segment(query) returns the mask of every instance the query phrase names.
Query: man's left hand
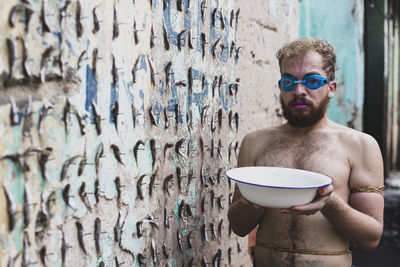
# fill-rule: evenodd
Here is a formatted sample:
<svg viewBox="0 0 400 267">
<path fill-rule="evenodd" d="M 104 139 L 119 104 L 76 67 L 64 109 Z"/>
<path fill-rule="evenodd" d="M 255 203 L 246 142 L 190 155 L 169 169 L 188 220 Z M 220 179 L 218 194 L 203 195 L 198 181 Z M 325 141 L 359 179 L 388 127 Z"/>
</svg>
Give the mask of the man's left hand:
<svg viewBox="0 0 400 267">
<path fill-rule="evenodd" d="M 280 209 L 281 213 L 289 214 L 304 215 L 312 215 L 321 210 L 327 202 L 330 196 L 334 190 L 334 188 L 332 185 L 328 185 L 319 189 L 317 195 L 312 202 L 311 202 L 307 204 L 296 206 L 286 209 Z"/>
</svg>

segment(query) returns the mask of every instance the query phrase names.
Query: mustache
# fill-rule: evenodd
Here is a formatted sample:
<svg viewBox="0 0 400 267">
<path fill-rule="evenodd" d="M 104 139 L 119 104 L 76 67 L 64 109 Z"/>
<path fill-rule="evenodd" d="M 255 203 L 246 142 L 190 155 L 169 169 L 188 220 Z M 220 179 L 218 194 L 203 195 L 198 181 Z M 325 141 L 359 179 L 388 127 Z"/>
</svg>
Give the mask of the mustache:
<svg viewBox="0 0 400 267">
<path fill-rule="evenodd" d="M 302 96 L 298 96 L 300 97 L 295 97 L 291 100 L 288 103 L 289 106 L 292 106 L 296 104 L 297 103 L 301 103 L 308 104 L 308 105 L 312 104 L 311 101 L 310 101 L 304 97 Z"/>
</svg>

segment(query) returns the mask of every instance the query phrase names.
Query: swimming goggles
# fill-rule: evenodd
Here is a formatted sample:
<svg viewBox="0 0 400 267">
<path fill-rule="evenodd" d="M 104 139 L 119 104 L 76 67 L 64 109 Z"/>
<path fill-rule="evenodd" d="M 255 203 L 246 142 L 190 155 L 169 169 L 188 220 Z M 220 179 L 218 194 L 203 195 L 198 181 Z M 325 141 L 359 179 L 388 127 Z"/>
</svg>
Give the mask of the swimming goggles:
<svg viewBox="0 0 400 267">
<path fill-rule="evenodd" d="M 314 90 L 319 88 L 328 83 L 328 79 L 320 75 L 314 74 L 313 74 L 306 77 L 302 80 L 296 80 L 294 77 L 290 76 L 283 76 L 278 82 L 279 87 L 283 89 L 284 90 L 288 91 L 294 88 L 297 83 L 302 83 L 306 85 L 309 89 L 313 89 Z"/>
</svg>

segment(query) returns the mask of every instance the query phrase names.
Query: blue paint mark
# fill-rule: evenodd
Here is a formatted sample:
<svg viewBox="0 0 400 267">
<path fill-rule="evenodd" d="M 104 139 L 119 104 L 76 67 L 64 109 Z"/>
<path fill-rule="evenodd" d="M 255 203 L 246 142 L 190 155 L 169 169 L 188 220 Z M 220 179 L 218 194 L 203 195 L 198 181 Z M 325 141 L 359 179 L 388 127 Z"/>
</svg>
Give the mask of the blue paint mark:
<svg viewBox="0 0 400 267">
<path fill-rule="evenodd" d="M 93 101 L 96 105 L 97 103 L 97 97 L 98 83 L 95 76 L 93 70 L 88 66 L 90 65 L 86 65 L 86 91 L 85 110 L 89 112 L 90 114 L 91 119 L 91 123 L 94 124 L 94 116 L 91 103 Z"/>
<path fill-rule="evenodd" d="M 118 95 L 117 85 L 115 84 L 111 84 L 110 101 L 110 110 L 109 121 L 110 123 L 114 123 L 114 118 L 112 113 L 112 109 L 116 101 L 118 101 L 119 93 Z"/>
<path fill-rule="evenodd" d="M 152 7 L 153 9 L 156 8 L 157 4 L 157 0 L 153 0 Z"/>
<path fill-rule="evenodd" d="M 237 65 L 238 63 L 238 53 L 235 53 L 234 60 L 234 64 Z M 237 48 L 235 48 L 235 52 L 237 52 Z"/>
<path fill-rule="evenodd" d="M 165 92 L 165 87 L 164 80 L 160 79 L 158 82 L 159 86 L 158 89 L 159 87 L 159 92 L 162 98 L 164 96 Z"/>
<path fill-rule="evenodd" d="M 178 99 L 169 99 L 168 102 L 168 111 L 172 111 L 174 110 L 174 106 L 180 103 L 176 100 Z"/>
<path fill-rule="evenodd" d="M 16 117 L 17 115 L 17 122 L 16 120 L 15 125 L 21 125 L 23 117 L 24 117 L 24 112 L 17 112 Z M 11 112 L 9 114 L 10 120 L 13 120 Z"/>
<path fill-rule="evenodd" d="M 62 39 L 61 32 L 53 32 L 53 35 L 55 35 L 58 41 L 58 50 L 62 49 L 61 48 Z"/>
<path fill-rule="evenodd" d="M 18 112 L 18 120 L 17 125 L 21 125 L 22 121 L 24 117 L 24 113 L 22 112 Z"/>
<path fill-rule="evenodd" d="M 178 42 L 178 36 L 180 32 L 175 32 L 171 24 L 171 9 L 172 5 L 171 0 L 167 0 L 167 7 L 164 11 L 164 17 L 165 25 L 168 37 L 170 44 L 177 46 Z M 182 30 L 185 30 L 190 31 L 191 21 L 191 13 L 189 9 L 189 1 L 191 0 L 184 0 L 182 1 L 183 5 L 183 9 L 181 13 L 183 14 L 184 18 L 184 25 Z M 186 43 L 186 39 L 188 38 L 182 38 L 181 42 L 181 46 L 184 47 Z"/>
<path fill-rule="evenodd" d="M 170 81 L 172 85 L 171 88 L 171 94 L 172 98 L 176 99 L 177 102 L 179 98 L 178 93 L 178 86 L 175 85 L 176 82 L 174 73 L 171 73 Z"/>
<path fill-rule="evenodd" d="M 167 108 L 167 112 L 173 113 L 175 112 L 175 108 L 178 104 L 178 121 L 179 123 L 183 123 L 183 119 L 182 118 L 183 116 L 179 107 L 179 103 L 178 99 L 171 99 L 169 100 L 168 101 L 168 107 L 165 108 Z"/>
<path fill-rule="evenodd" d="M 139 90 L 139 95 L 142 100 L 144 100 L 144 94 L 143 90 Z"/>
<path fill-rule="evenodd" d="M 66 43 L 70 51 L 73 51 L 72 44 L 67 40 L 66 39 Z"/>
<path fill-rule="evenodd" d="M 201 108 L 204 106 L 205 102 L 205 98 L 207 97 L 208 93 L 208 83 L 205 74 L 195 69 L 192 69 L 192 75 L 193 81 L 197 80 L 201 81 L 204 76 L 206 81 L 205 83 L 204 90 L 201 92 L 195 92 L 191 93 L 194 94 L 191 96 L 190 97 L 188 93 L 188 101 L 189 105 L 188 104 L 187 111 L 188 111 L 190 107 L 189 106 L 191 106 L 196 103 L 199 113 L 201 112 Z"/>
<path fill-rule="evenodd" d="M 210 43 L 212 44 L 210 47 L 210 53 L 212 53 L 214 44 L 220 39 L 217 45 L 216 44 L 215 52 L 216 58 L 223 62 L 227 62 L 229 58 L 229 48 L 230 48 L 228 40 L 229 34 L 229 23 L 227 18 L 223 17 L 224 24 L 226 25 L 223 30 L 223 32 L 222 33 L 222 29 L 218 29 L 210 23 Z M 217 10 L 215 16 L 215 21 L 219 21 L 223 13 L 219 10 Z M 213 19 L 212 17 L 214 10 L 210 11 L 210 21 L 214 20 Z M 221 45 L 223 45 L 224 49 L 222 51 Z"/>
<path fill-rule="evenodd" d="M 122 80 L 123 85 L 126 93 L 128 97 L 129 102 L 132 106 L 134 103 L 134 96 L 131 91 L 131 90 L 133 87 L 133 82 L 131 81 L 127 83 L 126 84 L 125 80 Z"/>
<path fill-rule="evenodd" d="M 143 112 L 143 115 L 145 111 L 144 100 L 144 94 L 143 90 L 139 90 L 139 96 L 142 100 L 142 104 L 141 104 L 140 108 Z M 146 123 L 146 116 L 143 116 L 144 123 Z"/>
<path fill-rule="evenodd" d="M 147 64 L 146 57 L 143 55 L 141 55 L 140 62 L 140 69 L 142 69 L 146 71 L 147 73 Z"/>
<path fill-rule="evenodd" d="M 161 116 L 161 115 L 163 108 L 161 104 L 157 101 L 154 106 L 153 109 L 153 113 L 156 117 L 156 123 L 159 124 Z"/>
<path fill-rule="evenodd" d="M 228 101 L 229 89 L 229 85 L 227 83 L 223 83 L 225 84 L 221 85 L 220 98 L 219 97 L 220 102 L 220 106 L 221 104 L 226 112 L 228 109 Z M 224 89 L 226 90 L 223 90 Z"/>
<path fill-rule="evenodd" d="M 185 47 L 187 40 L 188 31 L 190 31 L 191 23 L 191 14 L 190 10 L 186 9 L 184 13 L 185 14 L 184 19 L 184 26 L 187 31 L 181 36 L 181 40 L 180 40 L 182 48 L 183 47 Z M 188 2 L 189 1 L 184 1 L 185 7 Z"/>
</svg>

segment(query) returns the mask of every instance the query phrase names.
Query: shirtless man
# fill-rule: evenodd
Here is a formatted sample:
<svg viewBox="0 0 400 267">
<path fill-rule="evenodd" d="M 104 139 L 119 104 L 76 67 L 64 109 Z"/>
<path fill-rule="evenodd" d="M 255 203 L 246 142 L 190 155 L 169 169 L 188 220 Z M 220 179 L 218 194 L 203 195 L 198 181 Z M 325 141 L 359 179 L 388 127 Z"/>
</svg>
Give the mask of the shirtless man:
<svg viewBox="0 0 400 267">
<path fill-rule="evenodd" d="M 238 167 L 251 166 L 273 166 L 302 169 L 317 172 L 332 177 L 333 184 L 320 189 L 317 196 L 311 203 L 286 209 L 277 209 L 258 206 L 244 199 L 236 186 L 232 204 L 230 206 L 228 215 L 233 231 L 240 236 L 245 236 L 258 226 L 255 250 L 255 263 L 256 267 L 267 266 L 276 267 L 287 266 L 304 267 L 302 266 L 348 267 L 352 266 L 352 257 L 349 248 L 349 241 L 365 249 L 370 250 L 376 247 L 380 240 L 383 228 L 383 216 L 384 200 L 382 194 L 383 186 L 383 162 L 378 144 L 371 136 L 340 125 L 329 120 L 325 113 L 329 102 L 336 92 L 337 84 L 335 77 L 336 56 L 333 47 L 327 42 L 310 38 L 303 38 L 288 44 L 277 52 L 282 78 L 279 82 L 281 103 L 284 116 L 288 122 L 280 126 L 259 130 L 246 135 L 241 144 L 238 162 Z"/>
</svg>

